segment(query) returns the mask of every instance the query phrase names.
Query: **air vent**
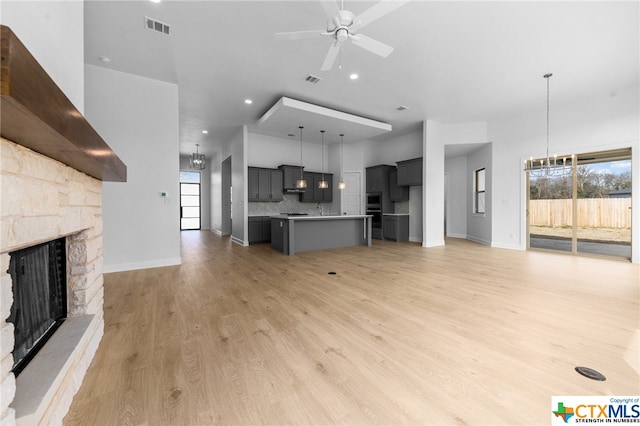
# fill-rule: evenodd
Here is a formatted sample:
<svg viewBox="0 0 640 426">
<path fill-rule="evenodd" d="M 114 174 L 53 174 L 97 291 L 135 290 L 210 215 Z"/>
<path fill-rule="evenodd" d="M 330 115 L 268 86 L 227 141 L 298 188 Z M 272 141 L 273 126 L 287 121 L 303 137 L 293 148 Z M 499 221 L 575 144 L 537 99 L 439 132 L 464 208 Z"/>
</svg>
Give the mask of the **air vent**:
<svg viewBox="0 0 640 426">
<path fill-rule="evenodd" d="M 305 81 L 315 84 L 317 84 L 321 79 L 322 78 L 312 75 L 308 75 L 305 79 Z"/>
<path fill-rule="evenodd" d="M 145 17 L 145 27 L 150 30 L 162 33 L 168 35 L 170 34 L 170 27 L 169 25 L 148 17 Z"/>
<path fill-rule="evenodd" d="M 396 111 L 404 111 L 409 109 L 409 107 L 405 106 L 400 106 L 396 108 Z"/>
</svg>

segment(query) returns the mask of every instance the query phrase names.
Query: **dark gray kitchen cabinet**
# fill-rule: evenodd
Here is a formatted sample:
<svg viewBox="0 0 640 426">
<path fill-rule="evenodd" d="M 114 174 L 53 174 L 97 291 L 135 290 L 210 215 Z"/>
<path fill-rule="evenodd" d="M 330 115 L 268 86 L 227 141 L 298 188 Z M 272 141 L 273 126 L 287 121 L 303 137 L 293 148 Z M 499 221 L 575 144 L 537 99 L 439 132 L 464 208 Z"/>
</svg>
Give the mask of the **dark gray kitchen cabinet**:
<svg viewBox="0 0 640 426">
<path fill-rule="evenodd" d="M 300 179 L 301 171 L 305 168 L 300 166 L 281 165 L 277 168 L 282 171 L 283 177 L 283 183 L 282 187 L 284 191 L 289 190 L 296 190 L 296 182 Z"/>
<path fill-rule="evenodd" d="M 366 192 L 368 193 L 377 192 L 388 193 L 389 189 L 389 177 L 390 171 L 395 167 L 388 165 L 379 165 L 366 168 Z"/>
<path fill-rule="evenodd" d="M 409 186 L 398 186 L 398 170 L 395 168 L 390 171 L 389 178 L 389 199 L 394 202 L 401 202 L 409 200 Z"/>
<path fill-rule="evenodd" d="M 270 216 L 252 216 L 248 218 L 248 234 L 249 244 L 266 243 L 271 241 L 271 220 Z"/>
<path fill-rule="evenodd" d="M 307 182 L 307 187 L 304 193 L 299 194 L 299 200 L 302 202 L 331 202 L 333 198 L 333 174 L 324 173 L 324 179 L 328 182 L 328 188 L 324 189 L 319 188 L 318 185 L 322 178 L 322 173 L 310 172 L 304 172 L 304 177 Z"/>
<path fill-rule="evenodd" d="M 423 160 L 422 157 L 409 160 L 397 162 L 397 169 L 398 173 L 397 178 L 397 184 L 400 186 L 417 186 L 423 184 L 422 178 Z"/>
<path fill-rule="evenodd" d="M 404 241 L 409 241 L 409 215 L 383 215 L 383 236 L 385 240 Z"/>
<path fill-rule="evenodd" d="M 282 171 L 273 169 L 249 167 L 248 172 L 248 201 L 254 202 L 259 201 L 272 201 L 274 202 L 283 200 L 282 183 Z"/>
</svg>

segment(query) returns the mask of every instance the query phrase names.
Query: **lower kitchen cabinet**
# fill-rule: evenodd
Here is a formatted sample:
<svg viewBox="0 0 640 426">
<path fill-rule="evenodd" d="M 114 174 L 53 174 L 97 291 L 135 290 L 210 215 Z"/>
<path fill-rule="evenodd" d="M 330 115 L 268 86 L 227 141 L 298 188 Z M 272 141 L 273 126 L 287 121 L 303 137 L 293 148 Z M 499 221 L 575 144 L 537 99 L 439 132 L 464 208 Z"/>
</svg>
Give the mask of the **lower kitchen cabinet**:
<svg viewBox="0 0 640 426">
<path fill-rule="evenodd" d="M 404 241 L 409 241 L 409 214 L 383 214 L 383 236 L 385 240 Z"/>
<path fill-rule="evenodd" d="M 253 216 L 248 218 L 248 234 L 249 244 L 265 243 L 271 242 L 271 216 Z"/>
</svg>

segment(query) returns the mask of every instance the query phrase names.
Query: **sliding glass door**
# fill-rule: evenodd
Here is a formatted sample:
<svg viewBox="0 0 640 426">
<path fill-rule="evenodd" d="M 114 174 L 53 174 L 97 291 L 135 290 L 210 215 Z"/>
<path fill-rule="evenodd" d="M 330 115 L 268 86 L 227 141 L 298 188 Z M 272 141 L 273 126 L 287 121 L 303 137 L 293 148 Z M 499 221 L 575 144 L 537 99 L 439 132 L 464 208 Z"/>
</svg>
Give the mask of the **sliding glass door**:
<svg viewBox="0 0 640 426">
<path fill-rule="evenodd" d="M 631 149 L 623 149 L 612 151 L 576 155 L 569 173 L 558 177 L 540 176 L 531 175 L 528 179 L 527 222 L 528 232 L 528 248 L 554 250 L 579 254 L 589 254 L 631 258 Z"/>
</svg>

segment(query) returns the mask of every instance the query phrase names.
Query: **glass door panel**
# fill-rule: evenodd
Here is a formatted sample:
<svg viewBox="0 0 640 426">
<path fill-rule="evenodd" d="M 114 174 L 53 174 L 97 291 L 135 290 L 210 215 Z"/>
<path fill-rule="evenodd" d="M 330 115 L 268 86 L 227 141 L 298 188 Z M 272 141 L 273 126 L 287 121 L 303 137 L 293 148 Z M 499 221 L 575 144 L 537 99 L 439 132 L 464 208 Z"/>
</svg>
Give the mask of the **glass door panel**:
<svg viewBox="0 0 640 426">
<path fill-rule="evenodd" d="M 181 220 L 180 230 L 198 230 L 201 228 L 200 219 L 200 183 L 186 183 L 182 182 L 180 185 L 180 204 Z M 187 172 L 181 172 L 181 180 L 183 180 L 183 174 Z M 187 180 L 193 180 L 193 176 L 189 176 Z"/>
<path fill-rule="evenodd" d="M 627 258 L 631 258 L 631 164 L 630 157 L 609 155 L 602 158 L 597 155 L 578 157 L 577 168 L 577 216 L 576 220 L 577 246 L 577 252 Z"/>
<path fill-rule="evenodd" d="M 545 176 L 539 177 L 529 176 L 529 198 L 528 213 L 529 247 L 533 248 L 557 250 L 569 252 L 573 252 L 573 208 L 572 204 L 573 182 L 572 174 L 562 176 Z"/>
</svg>

